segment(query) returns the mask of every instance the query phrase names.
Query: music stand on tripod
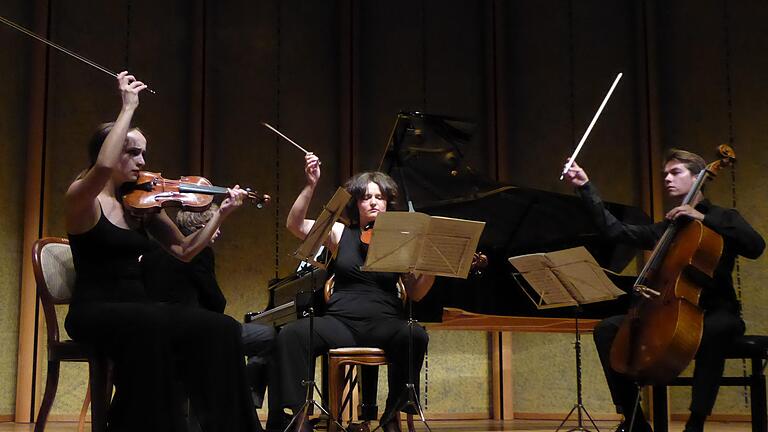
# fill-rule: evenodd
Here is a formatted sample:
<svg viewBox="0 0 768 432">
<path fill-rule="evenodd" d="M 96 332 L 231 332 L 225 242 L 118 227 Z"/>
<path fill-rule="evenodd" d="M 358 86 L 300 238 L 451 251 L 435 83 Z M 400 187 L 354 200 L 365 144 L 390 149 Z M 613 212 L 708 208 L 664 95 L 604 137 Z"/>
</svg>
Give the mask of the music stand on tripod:
<svg viewBox="0 0 768 432">
<path fill-rule="evenodd" d="M 575 339 L 574 343 L 576 366 L 577 400 L 573 407 L 555 431 L 560 431 L 565 424 L 575 412 L 577 417 L 577 425 L 567 431 L 589 432 L 584 426 L 584 414 L 598 432 L 599 429 L 583 404 L 582 395 L 581 344 L 579 321 L 581 305 L 614 299 L 626 293 L 614 285 L 584 246 L 555 252 L 531 254 L 508 258 L 517 271 L 513 276 L 516 282 L 538 309 L 544 309 L 564 307 L 574 307 Z"/>
<path fill-rule="evenodd" d="M 378 215 L 365 262 L 361 270 L 367 271 L 403 273 L 415 272 L 430 275 L 462 278 L 466 278 L 469 272 L 476 247 L 485 224 L 481 222 L 427 215 L 422 213 L 410 212 L 386 212 Z M 407 407 L 412 407 L 418 414 L 422 423 L 431 432 L 418 398 L 413 368 L 413 327 L 416 322 L 413 317 L 412 298 L 408 296 L 408 325 L 409 329 L 408 352 L 408 381 L 393 408 L 374 431 L 393 419 L 397 413 Z"/>
<path fill-rule="evenodd" d="M 296 257 L 324 269 L 328 268 L 326 263 L 322 263 L 315 260 L 320 248 L 328 238 L 335 222 L 340 219 L 346 204 L 352 196 L 342 188 L 338 188 L 332 198 L 325 206 L 302 243 L 292 255 Z M 306 316 L 309 320 L 307 376 L 301 383 L 306 387 L 306 399 L 300 408 L 292 417 L 284 432 L 290 432 L 294 426 L 298 432 L 302 423 L 308 416 L 310 407 L 316 407 L 332 421 L 343 431 L 348 432 L 335 418 L 331 418 L 329 411 L 320 403 L 314 399 L 315 390 L 322 398 L 322 394 L 314 379 L 314 356 L 312 350 L 314 335 L 314 307 L 310 300 L 307 310 Z M 333 257 L 326 257 L 329 261 Z"/>
</svg>

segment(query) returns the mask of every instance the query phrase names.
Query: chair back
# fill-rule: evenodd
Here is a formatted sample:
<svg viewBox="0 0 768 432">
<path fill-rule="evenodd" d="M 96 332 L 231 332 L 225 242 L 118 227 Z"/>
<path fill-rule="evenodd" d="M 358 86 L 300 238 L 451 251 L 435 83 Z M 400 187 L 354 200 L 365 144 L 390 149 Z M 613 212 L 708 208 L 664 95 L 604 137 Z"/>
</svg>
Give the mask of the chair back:
<svg viewBox="0 0 768 432">
<path fill-rule="evenodd" d="M 33 266 L 37 292 L 43 308 L 48 334 L 48 341 L 60 342 L 58 322 L 55 305 L 70 303 L 75 282 L 75 269 L 68 239 L 55 237 L 46 237 L 36 241 L 33 248 Z"/>
</svg>

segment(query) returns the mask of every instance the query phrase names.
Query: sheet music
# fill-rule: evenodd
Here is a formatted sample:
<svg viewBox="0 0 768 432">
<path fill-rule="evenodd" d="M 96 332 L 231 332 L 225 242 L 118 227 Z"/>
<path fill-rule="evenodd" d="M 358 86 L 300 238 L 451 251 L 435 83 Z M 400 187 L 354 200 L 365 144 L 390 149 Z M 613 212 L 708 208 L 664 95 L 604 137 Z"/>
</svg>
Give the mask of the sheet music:
<svg viewBox="0 0 768 432">
<path fill-rule="evenodd" d="M 380 214 L 377 219 L 366 262 L 363 271 L 386 271 L 403 273 L 413 270 L 426 274 L 465 278 L 470 268 L 473 254 L 485 223 L 480 222 L 434 216 L 413 212 L 393 212 Z"/>
<path fill-rule="evenodd" d="M 577 303 L 569 293 L 554 273 L 548 269 L 540 269 L 524 273 L 525 279 L 540 296 L 541 302 L 540 307 L 545 308 L 554 305 L 576 305 Z"/>
<path fill-rule="evenodd" d="M 455 275 L 467 274 L 471 266 L 472 258 L 484 226 L 484 222 L 471 221 L 437 216 L 432 216 L 429 221 L 429 233 L 425 235 L 423 250 L 416 265 L 416 271 L 430 272 Z"/>
<path fill-rule="evenodd" d="M 609 300 L 625 294 L 611 282 L 588 251 L 584 247 L 579 247 L 555 252 L 525 255 L 509 258 L 509 262 L 520 272 L 525 280 L 543 301 L 536 305 L 540 308 L 565 306 L 590 303 Z"/>
</svg>

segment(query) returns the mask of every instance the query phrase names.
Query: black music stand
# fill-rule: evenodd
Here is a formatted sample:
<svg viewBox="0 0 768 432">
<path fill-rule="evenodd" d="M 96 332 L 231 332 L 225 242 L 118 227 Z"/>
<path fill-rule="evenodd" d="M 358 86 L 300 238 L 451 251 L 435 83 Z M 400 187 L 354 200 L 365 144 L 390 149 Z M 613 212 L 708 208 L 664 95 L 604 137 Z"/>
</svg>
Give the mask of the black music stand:
<svg viewBox="0 0 768 432">
<path fill-rule="evenodd" d="M 338 188 L 331 200 L 324 206 L 323 210 L 305 239 L 293 255 L 301 259 L 324 269 L 328 268 L 326 263 L 315 260 L 323 244 L 329 235 L 334 223 L 340 218 L 346 203 L 351 197 L 343 188 Z M 292 417 L 284 432 L 290 432 L 295 424 L 296 432 L 300 431 L 301 425 L 308 417 L 310 407 L 316 407 L 340 428 L 343 432 L 348 432 L 346 428 L 330 415 L 329 411 L 313 398 L 315 391 L 322 397 L 322 393 L 314 380 L 314 357 L 312 349 L 314 337 L 314 305 L 310 300 L 307 310 L 302 314 L 309 319 L 307 377 L 302 381 L 302 385 L 306 387 L 306 394 L 305 401 L 301 407 Z M 331 257 L 327 254 L 325 258 L 330 261 Z M 311 286 L 315 286 L 314 281 Z"/>
<path fill-rule="evenodd" d="M 597 432 L 599 432 L 597 425 L 583 404 L 582 393 L 582 376 L 581 347 L 579 321 L 579 315 L 581 311 L 581 305 L 574 307 L 575 335 L 575 340 L 574 344 L 576 367 L 577 393 L 577 402 L 560 424 L 556 430 L 556 432 L 560 431 L 564 425 L 575 411 L 577 416 L 577 426 L 568 430 L 568 432 L 577 431 L 581 432 L 590 430 L 584 427 L 583 414 L 587 417 Z"/>
<path fill-rule="evenodd" d="M 614 285 L 585 248 L 578 247 L 557 252 L 533 254 L 509 258 L 510 263 L 517 269 L 518 273 L 513 273 L 513 278 L 538 309 L 565 307 L 574 307 L 575 339 L 574 345 L 576 368 L 576 402 L 568 414 L 559 425 L 555 432 L 559 432 L 575 412 L 577 419 L 577 425 L 567 431 L 590 432 L 583 424 L 585 415 L 596 431 L 599 432 L 597 425 L 583 404 L 582 389 L 581 336 L 579 325 L 579 316 L 584 304 L 612 300 L 625 293 Z"/>
</svg>

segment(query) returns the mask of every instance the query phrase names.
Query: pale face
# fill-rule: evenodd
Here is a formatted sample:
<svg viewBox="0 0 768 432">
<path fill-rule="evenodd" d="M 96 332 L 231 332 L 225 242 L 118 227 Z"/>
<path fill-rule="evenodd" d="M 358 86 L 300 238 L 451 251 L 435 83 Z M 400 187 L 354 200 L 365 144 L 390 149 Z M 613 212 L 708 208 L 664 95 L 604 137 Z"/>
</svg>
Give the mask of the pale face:
<svg viewBox="0 0 768 432">
<path fill-rule="evenodd" d="M 360 217 L 360 226 L 364 227 L 369 223 L 375 220 L 379 213 L 387 211 L 387 203 L 386 196 L 382 194 L 379 185 L 374 182 L 369 182 L 366 193 L 362 198 L 358 200 L 357 205 Z"/>
<path fill-rule="evenodd" d="M 669 197 L 682 199 L 692 188 L 696 180 L 696 174 L 692 173 L 682 162 L 675 160 L 671 160 L 665 164 L 664 171 L 664 182 L 665 190 Z"/>
<path fill-rule="evenodd" d="M 143 169 L 145 162 L 144 157 L 146 153 L 146 147 L 147 141 L 143 134 L 136 130 L 128 132 L 119 164 L 116 170 L 116 174 L 118 177 L 118 183 L 138 180 L 138 172 Z"/>
</svg>

